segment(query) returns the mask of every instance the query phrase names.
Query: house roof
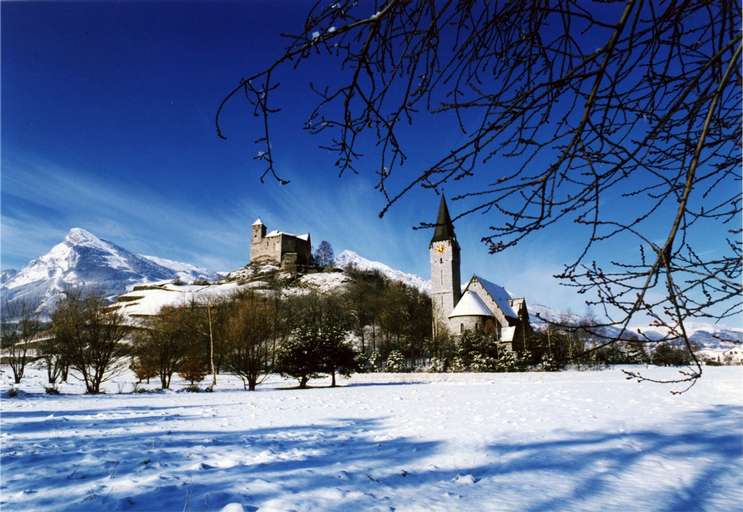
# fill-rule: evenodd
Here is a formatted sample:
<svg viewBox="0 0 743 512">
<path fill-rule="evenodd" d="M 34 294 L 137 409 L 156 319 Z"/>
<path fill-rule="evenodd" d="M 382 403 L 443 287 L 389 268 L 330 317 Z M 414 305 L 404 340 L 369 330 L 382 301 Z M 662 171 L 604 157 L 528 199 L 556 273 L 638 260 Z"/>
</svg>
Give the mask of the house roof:
<svg viewBox="0 0 743 512">
<path fill-rule="evenodd" d="M 518 318 L 510 304 L 511 298 L 510 294 L 502 287 L 476 275 L 472 277 L 478 280 L 491 298 L 498 306 L 506 317 Z"/>
<path fill-rule="evenodd" d="M 276 230 L 273 230 L 267 234 L 266 237 L 283 236 L 287 236 L 297 238 L 306 241 L 308 241 L 310 237 L 310 233 L 298 234 L 300 235 L 280 231 Z"/>
<path fill-rule="evenodd" d="M 445 198 L 442 194 L 434 233 L 430 243 L 448 240 L 456 239 L 453 224 L 451 220 Z"/>
<path fill-rule="evenodd" d="M 461 298 L 454 309 L 449 316 L 449 318 L 464 316 L 480 316 L 493 317 L 492 313 L 480 297 L 475 293 L 471 291 L 466 291 Z"/>
</svg>

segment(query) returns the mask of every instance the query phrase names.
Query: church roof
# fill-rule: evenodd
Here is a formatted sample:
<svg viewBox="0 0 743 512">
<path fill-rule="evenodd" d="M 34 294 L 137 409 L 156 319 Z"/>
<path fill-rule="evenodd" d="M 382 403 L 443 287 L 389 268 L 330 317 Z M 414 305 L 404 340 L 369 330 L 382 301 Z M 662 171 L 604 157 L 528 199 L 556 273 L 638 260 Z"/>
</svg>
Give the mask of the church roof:
<svg viewBox="0 0 743 512">
<path fill-rule="evenodd" d="M 510 304 L 511 298 L 510 294 L 502 287 L 475 275 L 472 279 L 477 279 L 488 294 L 501 310 L 506 317 L 518 318 L 516 314 L 513 310 Z"/>
<path fill-rule="evenodd" d="M 456 238 L 453 225 L 444 196 L 442 194 L 434 233 L 430 243 L 440 241 L 450 240 Z"/>
<path fill-rule="evenodd" d="M 454 309 L 449 316 L 449 318 L 463 316 L 482 316 L 493 317 L 492 313 L 480 297 L 475 293 L 471 291 L 466 291 L 461 298 Z"/>
<path fill-rule="evenodd" d="M 254 222 L 253 225 L 263 225 L 263 223 L 259 216 Z"/>
</svg>

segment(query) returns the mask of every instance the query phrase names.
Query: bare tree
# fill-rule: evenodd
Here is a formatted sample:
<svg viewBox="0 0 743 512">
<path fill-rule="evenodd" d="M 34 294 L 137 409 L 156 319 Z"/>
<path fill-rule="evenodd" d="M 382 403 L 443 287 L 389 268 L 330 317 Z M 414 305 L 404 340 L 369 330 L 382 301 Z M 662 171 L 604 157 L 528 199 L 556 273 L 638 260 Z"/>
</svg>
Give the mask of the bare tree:
<svg viewBox="0 0 743 512">
<path fill-rule="evenodd" d="M 35 359 L 34 354 L 36 350 L 32 347 L 34 343 L 38 344 L 38 336 L 42 330 L 43 326 L 33 305 L 26 302 L 17 302 L 12 308 L 6 309 L 6 314 L 17 317 L 18 322 L 7 325 L 3 325 L 0 346 L 3 356 L 11 368 L 14 378 L 14 383 L 19 385 L 24 375 L 26 366 Z"/>
<path fill-rule="evenodd" d="M 227 338 L 225 364 L 228 370 L 241 377 L 249 390 L 254 391 L 256 387 L 269 372 L 272 358 L 272 346 L 274 338 L 275 314 L 275 309 L 271 299 L 261 297 L 251 292 L 235 298 L 231 306 L 232 311 L 227 321 Z"/>
<path fill-rule="evenodd" d="M 85 384 L 87 393 L 96 394 L 100 392 L 101 385 L 113 376 L 121 367 L 121 362 L 129 351 L 122 341 L 127 330 L 121 314 L 112 309 L 103 297 L 95 294 L 85 295 L 78 291 L 68 291 L 58 305 L 52 317 L 52 330 L 60 350 L 72 369 L 78 372 Z"/>
<path fill-rule="evenodd" d="M 166 306 L 154 317 L 147 319 L 142 327 L 133 338 L 132 353 L 137 367 L 150 368 L 150 372 L 154 372 L 160 379 L 162 389 L 168 389 L 173 375 L 178 369 L 188 351 L 188 345 L 193 341 L 191 308 L 187 306 L 174 307 Z"/>
<path fill-rule="evenodd" d="M 216 113 L 217 135 L 223 138 L 219 115 L 233 98 L 243 96 L 261 121 L 258 160 L 266 165 L 261 175 L 285 183 L 276 168 L 269 127 L 277 109 L 278 77 L 317 58 L 338 62 L 339 72 L 325 83 L 309 84 L 317 99 L 303 124 L 306 131 L 324 137 L 320 147 L 332 153 L 339 174 L 361 171 L 366 162 L 361 148 L 378 147 L 373 169 L 385 201 L 381 216 L 416 187 L 435 189 L 458 181 L 461 217 L 484 213 L 489 229 L 481 238 L 493 253 L 508 249 L 539 230 L 573 221 L 586 240 L 557 278 L 588 297 L 587 304 L 598 304 L 606 319 L 592 329 L 607 344 L 626 339 L 632 322 L 646 322 L 667 333 L 663 341 L 679 338 L 692 352 L 685 323 L 692 319 L 722 320 L 740 313 L 741 305 L 741 101 L 741 4 L 732 0 L 668 2 L 629 0 L 610 2 L 547 1 L 391 0 L 370 3 L 344 0 L 315 3 L 295 35 L 287 35 L 287 47 L 270 66 L 247 75 L 225 96 Z M 434 116 L 441 126 L 451 122 L 452 142 L 424 166 L 402 174 L 413 124 Z M 600 244 L 623 248 L 614 261 L 591 261 Z M 721 244 L 712 251 L 699 251 L 700 232 L 718 233 Z M 694 383 L 703 369 L 692 353 L 693 366 L 672 382 Z"/>
</svg>

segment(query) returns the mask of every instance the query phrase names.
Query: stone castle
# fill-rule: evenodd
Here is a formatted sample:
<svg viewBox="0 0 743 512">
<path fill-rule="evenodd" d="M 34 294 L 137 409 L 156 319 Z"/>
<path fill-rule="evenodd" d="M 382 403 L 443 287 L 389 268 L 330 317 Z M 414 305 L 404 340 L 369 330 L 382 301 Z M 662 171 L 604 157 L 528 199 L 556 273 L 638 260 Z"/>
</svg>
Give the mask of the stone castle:
<svg viewBox="0 0 743 512">
<path fill-rule="evenodd" d="M 262 262 L 278 264 L 285 270 L 294 271 L 299 267 L 310 265 L 311 261 L 311 241 L 309 233 L 297 235 L 276 230 L 268 232 L 266 225 L 258 217 L 252 226 L 251 262 Z"/>
<path fill-rule="evenodd" d="M 431 293 L 433 312 L 433 335 L 447 333 L 454 335 L 462 334 L 466 331 L 480 331 L 492 334 L 495 340 L 504 343 L 511 349 L 514 343 L 523 341 L 529 330 L 529 318 L 525 298 L 512 298 L 504 288 L 477 275 L 473 275 L 462 290 L 460 272 L 460 249 L 445 199 L 442 195 L 434 233 L 429 246 L 431 273 Z"/>
</svg>

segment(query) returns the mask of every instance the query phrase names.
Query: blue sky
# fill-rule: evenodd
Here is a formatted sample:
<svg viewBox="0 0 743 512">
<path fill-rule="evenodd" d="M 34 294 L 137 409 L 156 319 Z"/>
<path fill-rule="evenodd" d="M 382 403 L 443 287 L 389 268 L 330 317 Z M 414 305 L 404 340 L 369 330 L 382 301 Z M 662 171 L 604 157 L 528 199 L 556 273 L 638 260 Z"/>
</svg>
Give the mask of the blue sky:
<svg viewBox="0 0 743 512">
<path fill-rule="evenodd" d="M 270 228 L 312 233 L 313 241 L 329 240 L 337 252 L 347 249 L 428 278 L 428 231 L 413 231 L 412 226 L 435 219 L 438 199 L 431 191 L 417 190 L 380 220 L 377 215 L 384 199 L 373 188 L 373 157 L 360 175 L 336 176 L 332 156 L 316 149 L 320 141 L 302 132 L 302 120 L 311 107 L 305 81 L 318 76 L 332 80 L 333 67 L 319 60 L 282 82 L 280 100 L 283 111 L 275 118 L 273 146 L 281 174 L 292 181 L 287 187 L 257 181 L 262 166 L 253 159 L 258 125 L 247 109 L 237 103 L 226 112 L 227 142 L 215 137 L 213 115 L 222 97 L 240 78 L 270 62 L 285 44 L 278 34 L 302 26 L 304 2 L 255 1 L 227 3 L 2 3 L 2 268 L 18 268 L 59 242 L 71 227 L 79 226 L 134 251 L 199 264 L 214 270 L 229 270 L 247 263 L 251 222 L 259 215 Z M 489 256 L 479 239 L 496 219 L 476 216 L 459 221 L 456 227 L 463 253 L 463 274 L 479 273 L 501 283 L 518 296 L 583 313 L 583 299 L 558 286 L 551 276 L 576 255 L 586 233 L 561 225 L 536 235 L 507 252 Z M 437 125 L 422 123 L 404 171 L 411 174 L 431 160 L 430 150 L 451 137 Z M 460 206 L 449 203 L 454 215 Z M 493 161 L 494 170 L 504 163 Z"/>
</svg>

